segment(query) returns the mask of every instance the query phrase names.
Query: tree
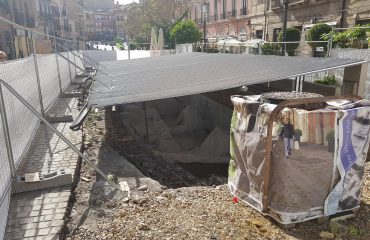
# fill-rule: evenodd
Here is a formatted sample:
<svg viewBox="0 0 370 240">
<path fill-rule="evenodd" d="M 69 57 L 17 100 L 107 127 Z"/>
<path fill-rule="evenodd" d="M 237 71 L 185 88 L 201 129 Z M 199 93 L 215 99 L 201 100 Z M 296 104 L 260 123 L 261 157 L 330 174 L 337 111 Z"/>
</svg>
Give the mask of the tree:
<svg viewBox="0 0 370 240">
<path fill-rule="evenodd" d="M 325 24 L 315 24 L 309 31 L 307 37 L 307 41 L 322 41 L 325 39 L 323 38 L 325 34 L 329 34 L 332 30 L 332 29 L 329 25 Z M 309 42 L 309 45 L 314 49 L 317 47 L 324 47 L 326 50 L 327 46 L 327 43 L 319 43 Z"/>
<path fill-rule="evenodd" d="M 140 5 L 136 3 L 132 3 L 128 9 L 127 10 L 127 17 L 125 20 L 123 25 L 124 27 L 126 37 L 127 37 L 131 40 L 135 38 L 141 34 L 144 35 L 149 36 L 150 30 L 147 26 L 145 18 L 140 8 Z"/>
<path fill-rule="evenodd" d="M 188 43 L 192 43 L 200 40 L 202 35 L 197 26 L 193 20 L 188 19 L 177 23 L 170 31 L 170 36 L 171 40 L 176 40 L 176 43 L 181 43 L 179 44 Z"/>
<path fill-rule="evenodd" d="M 176 0 L 172 1 L 164 0 L 148 0 L 144 1 L 141 1 L 137 4 L 132 4 L 134 5 L 127 10 L 127 20 L 125 20 L 125 24 L 126 34 L 130 36 L 133 39 L 141 33 L 149 37 L 151 28 L 154 28 L 158 31 L 161 27 L 164 32 L 164 40 L 168 43 L 170 39 L 169 34 L 170 29 L 176 24 L 188 16 L 188 12 L 191 6 L 191 0 Z"/>
<path fill-rule="evenodd" d="M 301 34 L 299 30 L 295 28 L 287 28 L 286 35 L 286 42 L 299 42 L 301 37 Z M 289 43 L 291 44 L 286 44 L 286 51 L 287 51 L 289 56 L 294 56 L 294 50 L 298 48 L 299 44 L 300 43 Z M 281 42 L 282 40 L 283 35 L 281 31 L 278 36 L 278 41 Z"/>
</svg>

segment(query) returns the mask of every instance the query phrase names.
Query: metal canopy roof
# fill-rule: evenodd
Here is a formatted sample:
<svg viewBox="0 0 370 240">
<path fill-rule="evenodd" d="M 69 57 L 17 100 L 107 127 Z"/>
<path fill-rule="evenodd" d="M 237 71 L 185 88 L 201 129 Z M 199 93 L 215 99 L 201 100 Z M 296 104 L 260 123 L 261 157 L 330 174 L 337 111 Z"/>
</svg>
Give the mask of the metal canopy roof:
<svg viewBox="0 0 370 240">
<path fill-rule="evenodd" d="M 89 106 L 104 106 L 161 99 L 195 94 L 261 83 L 333 69 L 365 63 L 363 60 L 297 57 L 263 56 L 228 54 L 214 54 L 190 53 L 138 59 L 102 63 L 108 68 L 99 68 L 103 71 L 98 71 L 97 78 L 91 90 L 89 102 Z"/>
</svg>

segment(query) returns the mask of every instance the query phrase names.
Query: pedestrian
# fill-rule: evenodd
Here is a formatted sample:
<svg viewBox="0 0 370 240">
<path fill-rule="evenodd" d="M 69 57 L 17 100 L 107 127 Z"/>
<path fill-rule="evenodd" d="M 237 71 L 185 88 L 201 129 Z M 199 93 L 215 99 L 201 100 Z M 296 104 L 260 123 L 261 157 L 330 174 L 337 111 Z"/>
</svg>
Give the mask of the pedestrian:
<svg viewBox="0 0 370 240">
<path fill-rule="evenodd" d="M 288 118 L 284 118 L 283 122 L 284 124 L 282 129 L 280 133 L 280 138 L 284 140 L 285 157 L 288 159 L 291 154 L 293 147 L 294 147 L 293 143 L 293 138 L 295 134 L 293 125 L 290 123 L 290 119 Z"/>
</svg>

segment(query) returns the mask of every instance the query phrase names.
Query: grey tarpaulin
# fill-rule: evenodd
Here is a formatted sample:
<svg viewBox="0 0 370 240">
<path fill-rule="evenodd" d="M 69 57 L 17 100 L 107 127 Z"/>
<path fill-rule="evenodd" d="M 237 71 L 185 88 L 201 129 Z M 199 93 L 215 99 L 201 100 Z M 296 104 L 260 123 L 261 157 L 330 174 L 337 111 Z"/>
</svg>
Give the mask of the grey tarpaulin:
<svg viewBox="0 0 370 240">
<path fill-rule="evenodd" d="M 97 80 L 92 89 L 89 102 L 89 106 L 103 106 L 168 98 L 226 89 L 281 79 L 348 66 L 361 64 L 365 62 L 361 60 L 345 59 L 315 58 L 268 56 L 263 56 L 224 54 L 190 53 L 121 61 L 103 62 L 105 68 L 97 74 Z"/>
</svg>

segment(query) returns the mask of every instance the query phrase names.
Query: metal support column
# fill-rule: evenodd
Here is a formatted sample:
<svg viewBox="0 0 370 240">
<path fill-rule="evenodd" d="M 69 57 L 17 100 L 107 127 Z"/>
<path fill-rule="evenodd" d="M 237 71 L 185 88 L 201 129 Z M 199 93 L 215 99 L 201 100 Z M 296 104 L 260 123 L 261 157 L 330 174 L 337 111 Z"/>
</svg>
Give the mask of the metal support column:
<svg viewBox="0 0 370 240">
<path fill-rule="evenodd" d="M 64 95 L 63 94 L 63 89 L 61 80 L 60 69 L 58 57 L 58 52 L 57 47 L 56 38 L 54 35 L 54 49 L 56 60 L 57 68 L 58 76 L 59 84 L 60 92 L 60 96 Z"/>
<path fill-rule="evenodd" d="M 86 62 L 85 58 L 86 50 L 86 44 L 83 40 L 82 43 L 83 44 L 82 51 L 82 57 L 83 67 L 86 68 Z"/>
<path fill-rule="evenodd" d="M 33 55 L 35 68 L 36 74 L 37 84 L 39 97 L 40 109 L 42 115 L 44 115 L 44 108 L 42 94 L 40 79 L 39 71 L 38 66 L 37 57 L 36 44 L 35 39 L 33 35 L 33 33 L 31 33 L 28 31 L 27 30 L 27 35 L 30 34 L 31 36 L 30 42 L 32 43 Z"/>
<path fill-rule="evenodd" d="M 76 59 L 76 57 L 74 53 L 73 55 L 75 66 L 75 74 L 77 75 Z M 76 49 L 75 44 L 75 42 L 73 42 L 73 47 L 72 51 L 74 51 Z"/>
<path fill-rule="evenodd" d="M 128 60 L 130 60 L 130 43 L 129 38 L 127 38 L 128 52 Z"/>
<path fill-rule="evenodd" d="M 147 143 L 149 143 L 149 132 L 148 125 L 147 112 L 146 103 L 144 100 L 144 109 L 145 121 L 146 133 Z"/>
<path fill-rule="evenodd" d="M 287 30 L 287 24 L 288 12 L 289 0 L 283 0 L 284 14 L 283 25 L 282 42 L 283 42 L 282 49 L 282 56 L 285 56 L 286 48 L 286 44 L 287 38 L 286 40 Z"/>
<path fill-rule="evenodd" d="M 72 76 L 70 64 L 69 53 L 69 49 L 67 49 L 67 55 L 68 65 L 69 71 L 70 79 L 71 83 L 73 81 Z"/>
<path fill-rule="evenodd" d="M 16 177 L 16 173 L 12 148 L 9 130 L 6 112 L 5 106 L 2 89 L 2 85 L 0 82 L 0 109 L 1 119 L 6 147 L 7 154 L 12 178 L 14 179 Z"/>
</svg>

